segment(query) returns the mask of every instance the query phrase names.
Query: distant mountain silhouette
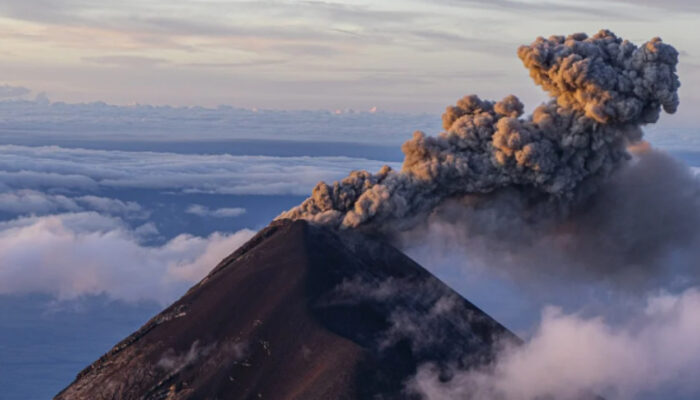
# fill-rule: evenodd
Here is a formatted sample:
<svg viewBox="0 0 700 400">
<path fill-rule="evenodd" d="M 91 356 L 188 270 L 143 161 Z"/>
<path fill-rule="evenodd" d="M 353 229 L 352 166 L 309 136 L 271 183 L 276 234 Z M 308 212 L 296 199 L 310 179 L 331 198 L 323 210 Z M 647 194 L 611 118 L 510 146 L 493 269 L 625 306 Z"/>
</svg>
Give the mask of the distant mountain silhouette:
<svg viewBox="0 0 700 400">
<path fill-rule="evenodd" d="M 395 248 L 353 232 L 335 232 L 300 221 L 275 221 L 223 261 L 181 298 L 80 373 L 72 384 L 57 395 L 55 399 L 302 399 L 317 400 L 340 399 L 392 399 L 421 398 L 405 391 L 405 381 L 415 374 L 417 366 L 429 362 L 439 367 L 467 368 L 491 360 L 496 339 L 518 340 L 513 334 Z"/>
</svg>

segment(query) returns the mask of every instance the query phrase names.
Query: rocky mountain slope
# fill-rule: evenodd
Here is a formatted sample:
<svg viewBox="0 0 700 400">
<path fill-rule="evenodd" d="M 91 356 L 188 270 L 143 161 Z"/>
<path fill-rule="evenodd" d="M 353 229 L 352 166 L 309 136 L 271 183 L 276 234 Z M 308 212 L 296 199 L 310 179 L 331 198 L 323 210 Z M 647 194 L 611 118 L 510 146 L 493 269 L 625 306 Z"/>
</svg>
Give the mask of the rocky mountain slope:
<svg viewBox="0 0 700 400">
<path fill-rule="evenodd" d="M 356 233 L 332 231 L 303 222 L 283 220 L 274 222 L 214 268 L 210 274 L 178 300 L 79 374 L 73 383 L 55 397 L 60 400 L 77 399 L 374 399 L 416 398 L 407 390 L 406 382 L 415 374 L 417 366 L 428 363 L 445 369 L 445 380 L 452 368 L 465 368 L 489 361 L 498 340 L 518 340 L 514 335 L 395 248 Z"/>
</svg>

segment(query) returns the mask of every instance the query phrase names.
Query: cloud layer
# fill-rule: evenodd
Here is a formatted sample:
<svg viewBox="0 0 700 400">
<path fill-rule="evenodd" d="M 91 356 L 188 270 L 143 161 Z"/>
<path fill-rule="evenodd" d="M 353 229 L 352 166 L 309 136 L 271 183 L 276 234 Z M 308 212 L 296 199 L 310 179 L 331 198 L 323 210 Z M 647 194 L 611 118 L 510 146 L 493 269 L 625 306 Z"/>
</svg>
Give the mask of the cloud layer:
<svg viewBox="0 0 700 400">
<path fill-rule="evenodd" d="M 0 294 L 48 293 L 64 299 L 90 294 L 105 293 L 113 298 L 129 301 L 152 300 L 165 304 L 175 299 L 190 286 L 201 278 L 222 259 L 250 238 L 255 233 L 247 229 L 230 234 L 214 233 L 207 237 L 196 237 L 184 233 L 157 247 L 142 246 L 140 235 L 151 233 L 152 227 L 131 230 L 118 218 L 102 216 L 94 212 L 81 212 L 38 217 L 28 217 L 0 223 Z"/>
<path fill-rule="evenodd" d="M 34 101 L 0 101 L 0 124 L 8 137 L 25 144 L 30 139 L 39 140 L 70 139 L 98 139 L 122 140 L 126 138 L 137 140 L 171 140 L 252 139 L 339 141 L 358 143 L 400 143 L 416 128 L 430 129 L 437 126 L 433 118 L 424 114 L 417 115 L 382 112 L 356 112 L 351 110 L 323 111 L 263 110 L 235 108 L 227 106 L 220 106 L 215 108 L 138 105 L 122 106 L 107 104 L 103 102 L 70 104 L 58 102 L 51 103 L 43 97 Z M 5 91 L 9 93 L 18 92 L 17 88 L 5 86 Z M 0 100 L 3 89 L 0 85 Z"/>
<path fill-rule="evenodd" d="M 70 212 L 91 210 L 110 215 L 119 215 L 130 218 L 142 219 L 148 217 L 148 212 L 135 202 L 90 195 L 68 196 L 60 194 L 54 194 L 28 189 L 22 189 L 8 190 L 0 190 L 0 211 L 11 215 L 48 214 L 56 212 Z"/>
<path fill-rule="evenodd" d="M 459 399 L 484 400 L 500 399 L 523 400 L 550 398 L 565 400 L 579 400 L 593 394 L 601 395 L 610 400 L 625 400 L 649 398 L 690 398 L 700 392 L 700 384 L 696 378 L 700 365 L 700 343 L 697 333 L 700 328 L 700 291 L 695 287 L 676 295 L 665 293 L 649 296 L 643 307 L 622 322 L 612 323 L 601 318 L 567 314 L 556 308 L 548 308 L 544 311 L 541 323 L 533 337 L 521 346 L 508 346 L 502 350 L 494 363 L 484 368 L 466 372 L 455 371 L 449 383 L 440 382 L 439 373 L 430 366 L 424 366 L 410 384 L 411 390 L 421 393 L 429 400 Z"/>
<path fill-rule="evenodd" d="M 359 158 L 339 157 L 288 157 L 209 155 L 187 155 L 167 153 L 111 151 L 61 148 L 56 146 L 36 147 L 6 145 L 0 147 L 0 189 L 50 189 L 88 191 L 104 188 L 136 188 L 193 192 L 232 194 L 304 194 L 320 180 L 342 177 L 348 170 L 364 168 L 378 168 L 384 163 Z"/>
<path fill-rule="evenodd" d="M 167 243 L 160 242 L 162 221 L 149 220 L 153 212 L 136 202 L 113 198 L 134 189 L 156 190 L 163 192 L 198 194 L 204 193 L 244 195 L 291 195 L 306 191 L 319 180 L 331 176 L 341 176 L 349 169 L 382 165 L 376 161 L 346 157 L 289 157 L 180 154 L 142 151 L 115 151 L 66 148 L 55 146 L 38 147 L 2 145 L 0 149 L 0 218 L 0 294 L 13 294 L 39 292 L 51 294 L 63 299 L 89 294 L 105 293 L 112 298 L 132 301 L 147 299 L 165 303 L 174 299 L 253 234 L 246 229 L 233 233 L 212 233 L 204 238 L 174 231 L 166 233 Z M 206 218 L 234 218 L 246 214 L 245 208 L 228 206 L 212 208 L 204 203 L 193 203 L 184 212 Z M 251 224 L 261 224 L 267 221 L 255 221 Z M 206 201 L 206 196 L 195 201 Z"/>
</svg>

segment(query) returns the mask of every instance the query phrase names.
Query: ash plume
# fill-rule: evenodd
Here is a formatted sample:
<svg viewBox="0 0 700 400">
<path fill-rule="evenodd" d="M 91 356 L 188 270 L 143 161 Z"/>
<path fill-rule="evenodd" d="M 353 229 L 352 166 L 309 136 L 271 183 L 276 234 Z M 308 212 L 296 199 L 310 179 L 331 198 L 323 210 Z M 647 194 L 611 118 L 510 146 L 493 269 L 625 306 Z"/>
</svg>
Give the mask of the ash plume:
<svg viewBox="0 0 700 400">
<path fill-rule="evenodd" d="M 313 190 L 312 196 L 296 207 L 282 214 L 277 218 L 304 219 L 314 223 L 341 229 L 354 228 L 382 232 L 410 226 L 446 200 L 465 196 L 491 193 L 501 189 L 513 189 L 549 199 L 554 203 L 567 204 L 595 188 L 628 160 L 627 146 L 642 140 L 641 126 L 658 120 L 661 109 L 668 113 L 675 112 L 679 102 L 677 93 L 680 83 L 675 71 L 679 52 L 656 37 L 638 47 L 605 29 L 590 38 L 581 33 L 568 36 L 540 37 L 530 45 L 519 47 L 518 54 L 534 81 L 552 96 L 551 100 L 537 107 L 530 116 L 523 117 L 524 106 L 517 97 L 510 95 L 497 102 L 484 100 L 475 95 L 466 96 L 447 109 L 442 118 L 445 131 L 432 138 L 418 131 L 402 147 L 405 157 L 401 171 L 396 171 L 386 166 L 376 173 L 355 171 L 341 181 L 330 184 L 321 181 Z"/>
</svg>

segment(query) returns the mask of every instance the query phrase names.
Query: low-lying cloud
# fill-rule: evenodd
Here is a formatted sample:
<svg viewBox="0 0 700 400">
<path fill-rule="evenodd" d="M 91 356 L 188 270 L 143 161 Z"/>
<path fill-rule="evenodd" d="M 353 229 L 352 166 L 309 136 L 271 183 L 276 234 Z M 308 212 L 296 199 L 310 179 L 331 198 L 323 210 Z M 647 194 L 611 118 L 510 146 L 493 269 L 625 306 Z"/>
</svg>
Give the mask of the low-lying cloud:
<svg viewBox="0 0 700 400">
<path fill-rule="evenodd" d="M 403 141 L 417 127 L 429 130 L 439 127 L 433 116 L 424 114 L 405 114 L 382 112 L 358 112 L 343 109 L 336 113 L 324 110 L 285 111 L 248 109 L 221 106 L 216 108 L 140 105 L 120 106 L 101 102 L 72 104 L 47 101 L 44 95 L 35 101 L 0 101 L 0 117 L 5 135 L 26 143 L 28 138 L 33 139 L 34 143 L 47 139 L 96 139 L 96 132 L 119 139 L 150 140 L 205 140 L 258 139 L 320 141 L 327 142 L 346 141 L 370 143 L 395 143 Z M 21 93 L 19 88 L 5 87 L 5 94 Z M 3 90 L 0 85 L 0 100 Z"/>
<path fill-rule="evenodd" d="M 0 189 L 50 189 L 90 191 L 102 188 L 131 188 L 169 190 L 181 192 L 195 193 L 284 195 L 288 194 L 303 195 L 320 180 L 340 178 L 349 170 L 364 168 L 379 168 L 383 163 L 368 159 L 345 157 L 313 157 L 303 156 L 291 157 L 212 155 L 192 155 L 167 153 L 114 151 L 65 148 L 55 146 L 35 147 L 7 145 L 0 147 Z"/>
<path fill-rule="evenodd" d="M 19 190 L 0 191 L 0 212 L 16 215 L 37 215 L 59 212 L 73 212 L 91 210 L 108 214 L 140 219 L 148 217 L 148 213 L 136 202 L 91 195 L 85 195 L 73 197 L 61 194 L 52 194 L 29 189 L 17 189 Z"/>
<path fill-rule="evenodd" d="M 700 292 L 698 288 L 700 281 L 700 181 L 694 171 L 668 155 L 645 144 L 631 150 L 634 158 L 610 178 L 584 207 L 573 209 L 562 219 L 539 211 L 516 193 L 470 196 L 442 205 L 419 227 L 398 237 L 407 253 L 460 288 L 465 295 L 508 326 L 516 325 L 521 336 L 529 339 L 521 346 L 507 346 L 497 353 L 497 362 L 469 372 L 454 370 L 450 380 L 430 365 L 424 365 L 406 388 L 422 393 L 428 400 L 467 399 L 475 400 L 594 399 L 593 393 L 609 400 L 696 398 L 700 390 L 696 377 L 700 367 Z M 532 326 L 532 312 L 543 306 L 541 323 Z"/>
<path fill-rule="evenodd" d="M 194 283 L 200 279 L 223 258 L 249 239 L 254 232 L 246 229 L 230 234 L 214 233 L 206 237 L 198 237 L 186 234 L 181 234 L 159 247 L 148 247 L 141 244 L 140 233 L 151 234 L 148 223 L 141 229 L 131 230 L 118 218 L 104 216 L 93 212 L 84 212 L 35 217 L 28 217 L 0 223 L 0 294 L 47 293 L 65 299 L 91 294 L 106 294 L 113 298 L 129 301 L 154 300 L 164 304 L 175 299 Z"/>
<path fill-rule="evenodd" d="M 571 400 L 592 399 L 594 394 L 613 400 L 653 398 L 693 398 L 700 390 L 697 373 L 700 368 L 700 341 L 697 336 L 700 329 L 700 290 L 695 286 L 679 294 L 662 293 L 650 296 L 637 312 L 615 323 L 596 317 L 587 317 L 577 314 L 567 314 L 555 307 L 545 308 L 540 325 L 533 337 L 521 346 L 506 346 L 499 354 L 496 361 L 486 367 L 469 371 L 456 371 L 449 382 L 440 381 L 438 372 L 428 365 L 422 367 L 409 385 L 410 390 L 423 394 L 427 400 L 461 399 L 482 400 L 502 399 L 513 400 L 551 399 Z"/>
</svg>

